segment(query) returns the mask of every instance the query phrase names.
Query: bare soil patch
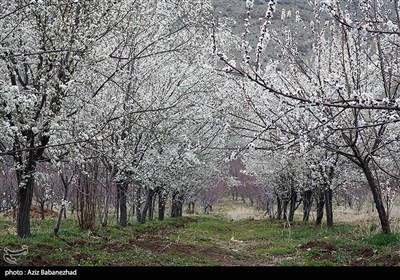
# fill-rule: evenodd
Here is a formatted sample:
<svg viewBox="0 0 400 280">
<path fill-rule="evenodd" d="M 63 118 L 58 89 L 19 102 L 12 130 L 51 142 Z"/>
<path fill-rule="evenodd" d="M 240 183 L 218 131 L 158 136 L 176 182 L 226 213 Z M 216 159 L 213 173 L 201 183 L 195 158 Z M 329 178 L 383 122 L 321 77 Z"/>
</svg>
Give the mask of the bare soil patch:
<svg viewBox="0 0 400 280">
<path fill-rule="evenodd" d="M 305 250 L 315 248 L 319 248 L 323 251 L 337 251 L 337 250 L 336 246 L 327 243 L 322 241 L 310 241 L 305 244 L 301 245 L 300 248 Z"/>
<path fill-rule="evenodd" d="M 185 255 L 190 256 L 199 257 L 212 260 L 221 265 L 230 266 L 242 266 L 257 265 L 261 265 L 257 260 L 247 259 L 235 259 L 230 253 L 230 251 L 222 248 L 203 246 L 196 244 L 190 244 L 179 242 L 164 240 L 155 240 L 145 238 L 147 239 L 134 239 L 130 240 L 130 244 L 137 246 L 144 249 L 153 251 L 160 253 L 167 253 L 176 252 Z"/>
</svg>

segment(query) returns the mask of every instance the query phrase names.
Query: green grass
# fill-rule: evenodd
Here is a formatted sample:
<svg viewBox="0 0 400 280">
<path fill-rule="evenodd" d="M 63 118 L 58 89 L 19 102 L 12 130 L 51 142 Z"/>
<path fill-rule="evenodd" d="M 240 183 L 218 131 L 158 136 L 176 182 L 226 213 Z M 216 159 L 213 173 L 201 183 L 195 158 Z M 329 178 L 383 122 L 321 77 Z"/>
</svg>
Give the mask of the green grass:
<svg viewBox="0 0 400 280">
<path fill-rule="evenodd" d="M 400 235 L 398 234 L 384 234 L 380 233 L 370 237 L 365 240 L 366 243 L 375 247 L 389 246 L 399 244 L 400 242 Z"/>
<path fill-rule="evenodd" d="M 256 220 L 247 220 L 231 221 L 221 216 L 203 215 L 193 215 L 182 218 L 169 218 L 164 221 L 154 221 L 143 224 L 134 224 L 125 228 L 113 226 L 92 231 L 81 231 L 74 220 L 64 220 L 58 237 L 51 234 L 55 220 L 32 221 L 33 236 L 22 240 L 8 231 L 16 225 L 11 221 L 0 221 L 0 243 L 2 248 L 18 249 L 25 244 L 29 246 L 28 256 L 23 256 L 18 259 L 18 264 L 81 266 L 108 266 L 112 265 L 143 266 L 148 265 L 165 266 L 270 265 L 338 266 L 347 265 L 400 265 L 398 254 L 400 247 L 400 234 L 387 235 L 379 234 L 365 236 L 364 231 L 356 225 L 338 224 L 330 229 L 323 225 L 317 226 L 312 223 L 296 222 L 289 227 L 282 221 Z M 236 242 L 229 241 L 233 237 Z"/>
</svg>

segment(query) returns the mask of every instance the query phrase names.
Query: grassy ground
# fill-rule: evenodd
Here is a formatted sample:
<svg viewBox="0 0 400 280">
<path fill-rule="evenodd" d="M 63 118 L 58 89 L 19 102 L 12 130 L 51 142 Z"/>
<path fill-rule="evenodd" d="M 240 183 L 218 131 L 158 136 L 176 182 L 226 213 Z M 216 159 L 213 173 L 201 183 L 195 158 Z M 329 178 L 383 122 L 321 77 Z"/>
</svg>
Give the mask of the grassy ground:
<svg viewBox="0 0 400 280">
<path fill-rule="evenodd" d="M 331 229 L 309 223 L 296 222 L 290 227 L 281 221 L 258 220 L 253 218 L 239 219 L 227 218 L 229 211 L 224 215 L 192 215 L 177 219 L 169 218 L 162 222 L 154 221 L 142 225 L 136 224 L 125 228 L 111 227 L 88 232 L 80 230 L 73 220 L 64 221 L 58 238 L 51 234 L 55 221 L 51 219 L 42 221 L 32 220 L 33 237 L 23 240 L 18 238 L 12 230 L 15 225 L 13 221 L 0 221 L 0 248 L 19 249 L 25 244 L 29 246 L 29 254 L 18 258 L 18 264 L 23 265 L 43 266 L 60 265 L 129 266 L 274 266 L 278 265 L 295 266 L 391 266 L 400 264 L 400 234 L 387 235 L 377 234 L 366 234 L 365 229 L 355 224 L 338 223 Z M 222 212 L 224 205 L 215 210 Z M 6 265 L 2 259 L 0 265 Z"/>
</svg>

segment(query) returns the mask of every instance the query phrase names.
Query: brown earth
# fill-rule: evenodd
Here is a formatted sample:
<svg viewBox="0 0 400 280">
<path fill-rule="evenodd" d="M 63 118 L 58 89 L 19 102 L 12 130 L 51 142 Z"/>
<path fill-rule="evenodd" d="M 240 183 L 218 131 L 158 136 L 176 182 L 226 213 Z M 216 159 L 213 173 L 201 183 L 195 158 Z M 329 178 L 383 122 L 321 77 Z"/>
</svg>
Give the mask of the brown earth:
<svg viewBox="0 0 400 280">
<path fill-rule="evenodd" d="M 326 252 L 333 251 L 337 251 L 337 249 L 334 245 L 326 243 L 327 242 L 319 241 L 310 241 L 305 244 L 301 245 L 300 248 L 305 250 L 315 248 L 319 248 L 323 251 L 328 251 Z"/>
<path fill-rule="evenodd" d="M 320 249 L 321 252 L 316 253 L 313 257 L 314 259 L 319 260 L 328 260 L 332 258 L 333 254 L 335 254 L 336 253 L 338 249 L 334 245 L 321 241 L 310 241 L 305 244 L 301 245 L 300 248 L 307 251 L 311 249 L 316 248 Z"/>
<path fill-rule="evenodd" d="M 165 253 L 174 252 L 189 256 L 199 257 L 212 260 L 223 266 L 235 266 L 262 265 L 261 263 L 257 263 L 257 260 L 239 260 L 230 255 L 230 251 L 222 248 L 211 247 L 207 246 L 203 246 L 196 244 L 187 244 L 177 241 L 159 240 L 155 239 L 151 240 L 147 239 L 133 239 L 129 241 L 129 246 L 137 246 L 143 249 L 150 250 L 161 254 Z"/>
</svg>

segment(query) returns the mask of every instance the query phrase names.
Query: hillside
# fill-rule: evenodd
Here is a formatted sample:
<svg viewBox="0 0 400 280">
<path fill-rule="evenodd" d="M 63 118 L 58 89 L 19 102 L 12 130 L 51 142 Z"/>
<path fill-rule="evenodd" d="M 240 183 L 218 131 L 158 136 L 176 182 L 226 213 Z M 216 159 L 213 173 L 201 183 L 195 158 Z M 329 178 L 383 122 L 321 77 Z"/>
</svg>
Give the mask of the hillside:
<svg viewBox="0 0 400 280">
<path fill-rule="evenodd" d="M 304 55 L 307 55 L 311 49 L 310 36 L 307 31 L 295 21 L 295 15 L 298 10 L 300 16 L 304 23 L 304 26 L 308 27 L 313 17 L 312 7 L 309 5 L 307 0 L 280 0 L 282 1 L 277 1 L 276 10 L 273 16 L 270 28 L 280 32 L 286 24 L 293 32 L 294 29 L 298 33 L 297 38 L 299 42 L 299 52 Z M 245 0 L 212 0 L 215 10 L 219 13 L 220 17 L 226 20 L 234 34 L 241 35 L 244 30 L 244 22 L 246 10 Z M 267 11 L 269 0 L 256 0 L 251 16 L 250 27 L 250 35 L 249 40 L 253 48 L 255 47 L 258 41 L 259 33 L 259 27 L 264 21 L 265 12 Z M 265 61 L 276 53 L 277 49 L 276 45 L 270 44 L 265 56 Z M 290 10 L 291 16 L 283 21 L 281 19 L 282 10 L 287 15 Z"/>
</svg>

